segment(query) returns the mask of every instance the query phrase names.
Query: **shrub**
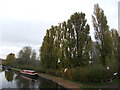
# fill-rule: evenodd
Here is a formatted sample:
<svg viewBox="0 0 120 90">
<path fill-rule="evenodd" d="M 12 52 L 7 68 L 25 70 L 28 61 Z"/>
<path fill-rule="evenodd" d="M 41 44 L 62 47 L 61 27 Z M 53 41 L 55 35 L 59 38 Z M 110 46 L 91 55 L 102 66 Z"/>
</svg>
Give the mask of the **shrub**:
<svg viewBox="0 0 120 90">
<path fill-rule="evenodd" d="M 90 67 L 90 71 L 88 76 L 89 78 L 89 80 L 87 81 L 94 82 L 102 82 L 100 81 L 104 80 L 104 74 L 105 76 L 104 67 L 100 65 L 96 65 L 98 66 L 94 66 Z"/>
<path fill-rule="evenodd" d="M 55 75 L 59 77 L 63 77 L 64 75 L 64 73 L 62 69 L 61 70 L 57 70 L 55 74 Z"/>
<path fill-rule="evenodd" d="M 114 78 L 114 75 L 113 75 L 116 70 L 115 68 L 111 66 L 109 70 L 107 70 L 107 68 L 101 65 L 96 65 L 87 67 L 79 68 L 72 69 L 72 79 L 76 81 L 87 82 L 105 82 L 110 80 Z"/>
<path fill-rule="evenodd" d="M 72 73 L 73 77 L 73 80 L 78 81 L 85 82 L 83 81 L 88 81 L 88 76 L 89 72 L 88 68 L 76 68 L 78 69 L 73 69 L 73 75 Z"/>
<path fill-rule="evenodd" d="M 68 79 L 72 80 L 72 70 L 71 69 L 67 69 L 65 73 L 64 71 L 64 77 Z"/>
</svg>

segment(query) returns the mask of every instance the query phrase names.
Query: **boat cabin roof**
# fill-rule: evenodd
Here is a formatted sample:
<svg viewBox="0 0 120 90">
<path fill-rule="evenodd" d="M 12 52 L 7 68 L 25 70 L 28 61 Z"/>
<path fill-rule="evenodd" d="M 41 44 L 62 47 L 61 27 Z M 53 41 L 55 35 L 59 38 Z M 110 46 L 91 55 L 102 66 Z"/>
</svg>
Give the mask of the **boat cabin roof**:
<svg viewBox="0 0 120 90">
<path fill-rule="evenodd" d="M 36 71 L 30 70 L 21 70 L 24 71 L 34 72 Z"/>
</svg>

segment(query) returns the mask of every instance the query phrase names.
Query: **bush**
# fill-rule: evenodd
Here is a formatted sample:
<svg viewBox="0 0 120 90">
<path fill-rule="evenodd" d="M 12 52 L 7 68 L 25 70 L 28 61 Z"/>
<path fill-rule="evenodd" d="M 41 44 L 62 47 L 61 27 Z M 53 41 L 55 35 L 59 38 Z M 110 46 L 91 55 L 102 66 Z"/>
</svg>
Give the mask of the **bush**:
<svg viewBox="0 0 120 90">
<path fill-rule="evenodd" d="M 105 75 L 104 68 L 103 66 L 99 65 L 98 66 L 94 66 L 90 67 L 90 71 L 88 77 L 89 77 L 88 81 L 93 82 L 102 82 L 100 81 L 104 80 Z"/>
<path fill-rule="evenodd" d="M 63 77 L 64 75 L 64 73 L 62 69 L 61 70 L 57 70 L 55 74 L 55 75 L 59 77 Z"/>
<path fill-rule="evenodd" d="M 72 80 L 72 75 L 73 77 L 72 72 L 72 70 L 71 69 L 67 69 L 65 73 L 64 71 L 64 77 L 68 79 Z"/>
<path fill-rule="evenodd" d="M 73 77 L 73 80 L 78 81 L 85 82 L 83 81 L 88 81 L 88 76 L 89 72 L 88 68 L 76 68 L 78 69 L 73 69 L 73 75 L 72 73 Z"/>
<path fill-rule="evenodd" d="M 110 68 L 108 71 L 107 68 L 101 65 L 97 65 L 93 66 L 87 67 L 72 69 L 73 74 L 72 72 L 72 79 L 76 81 L 87 82 L 105 82 L 110 80 L 114 78 L 114 75 L 113 75 L 116 70 L 115 68 L 111 67 Z"/>
</svg>

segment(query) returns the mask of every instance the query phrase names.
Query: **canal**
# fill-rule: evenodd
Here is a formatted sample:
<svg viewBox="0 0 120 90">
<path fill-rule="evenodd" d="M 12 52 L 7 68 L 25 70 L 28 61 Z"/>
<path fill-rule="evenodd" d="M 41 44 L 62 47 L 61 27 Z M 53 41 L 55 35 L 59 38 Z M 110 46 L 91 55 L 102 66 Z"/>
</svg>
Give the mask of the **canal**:
<svg viewBox="0 0 120 90">
<path fill-rule="evenodd" d="M 28 77 L 26 77 L 22 75 L 18 72 L 13 70 L 9 70 L 11 71 L 0 71 L 0 90 L 2 89 L 5 90 L 13 90 L 13 88 L 19 90 L 24 89 L 22 90 L 27 90 L 25 89 L 30 90 L 48 90 L 48 88 L 52 88 L 52 89 L 54 88 L 56 90 L 68 90 L 60 86 L 52 81 L 39 77 L 37 79 L 33 79 Z M 117 88 L 91 88 L 87 87 L 89 88 L 84 88 L 80 89 L 80 88 L 77 90 L 120 90 Z"/>
<path fill-rule="evenodd" d="M 9 71 L 0 71 L 0 89 L 8 88 L 6 89 L 11 88 L 29 88 L 36 89 L 36 88 L 41 90 L 43 88 L 55 88 L 57 90 L 66 90 L 66 89 L 51 81 L 43 78 L 39 77 L 36 79 L 32 79 L 28 77 L 23 76 L 18 72 L 11 70 Z"/>
</svg>

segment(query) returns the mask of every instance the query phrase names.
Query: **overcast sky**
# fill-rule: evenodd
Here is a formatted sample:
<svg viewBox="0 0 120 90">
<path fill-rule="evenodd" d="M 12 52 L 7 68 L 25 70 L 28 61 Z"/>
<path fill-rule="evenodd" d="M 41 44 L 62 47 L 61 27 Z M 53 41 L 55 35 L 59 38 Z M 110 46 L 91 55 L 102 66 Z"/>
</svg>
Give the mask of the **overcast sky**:
<svg viewBox="0 0 120 90">
<path fill-rule="evenodd" d="M 0 0 L 0 58 L 6 58 L 6 55 L 10 53 L 14 53 L 17 55 L 18 52 L 25 46 L 30 46 L 38 52 L 40 48 L 43 38 L 47 29 L 48 29 L 52 26 L 50 25 L 59 25 L 57 24 L 67 20 L 73 13 L 78 12 L 82 12 L 86 14 L 86 17 L 90 26 L 91 26 L 91 32 L 92 40 L 94 36 L 93 34 L 93 30 L 94 32 L 91 21 L 91 16 L 93 13 L 94 4 L 98 3 L 100 6 L 104 11 L 108 21 L 108 25 L 112 28 L 118 29 L 118 1 L 120 0 Z"/>
</svg>

